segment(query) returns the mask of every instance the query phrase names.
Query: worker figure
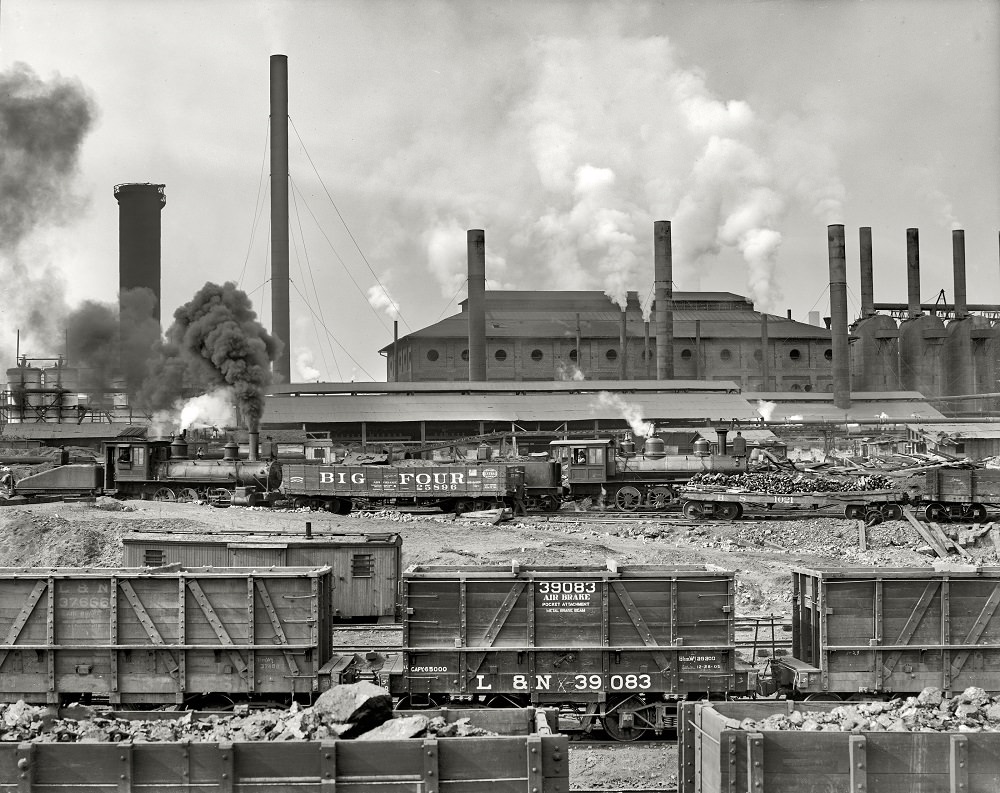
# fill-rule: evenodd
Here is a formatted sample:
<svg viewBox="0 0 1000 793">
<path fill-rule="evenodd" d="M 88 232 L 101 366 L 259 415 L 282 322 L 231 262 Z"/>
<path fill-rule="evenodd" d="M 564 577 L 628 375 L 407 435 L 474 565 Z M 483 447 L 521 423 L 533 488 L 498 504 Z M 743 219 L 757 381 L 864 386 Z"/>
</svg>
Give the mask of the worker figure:
<svg viewBox="0 0 1000 793">
<path fill-rule="evenodd" d="M 8 496 L 12 493 L 14 484 L 13 475 L 10 468 L 5 466 L 0 471 L 0 485 L 4 490 L 6 495 Z"/>
<path fill-rule="evenodd" d="M 736 436 L 733 438 L 731 446 L 732 450 L 732 455 L 736 457 L 745 457 L 747 454 L 747 447 L 746 440 L 738 430 Z"/>
<path fill-rule="evenodd" d="M 62 467 L 69 464 L 69 451 L 63 446 L 59 446 L 59 463 Z"/>
</svg>

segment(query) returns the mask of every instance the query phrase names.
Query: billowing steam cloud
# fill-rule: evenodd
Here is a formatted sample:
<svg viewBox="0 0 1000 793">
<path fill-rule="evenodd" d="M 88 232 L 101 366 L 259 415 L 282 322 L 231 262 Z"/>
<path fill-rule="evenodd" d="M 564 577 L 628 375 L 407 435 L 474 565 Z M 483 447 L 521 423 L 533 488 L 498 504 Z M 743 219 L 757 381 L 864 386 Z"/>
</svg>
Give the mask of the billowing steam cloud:
<svg viewBox="0 0 1000 793">
<path fill-rule="evenodd" d="M 309 349 L 303 349 L 297 353 L 295 360 L 296 366 L 299 378 L 302 382 L 311 382 L 320 380 L 321 372 L 314 366 L 314 355 Z"/>
<path fill-rule="evenodd" d="M 717 96 L 709 86 L 709 75 L 679 61 L 667 38 L 619 35 L 611 14 L 593 16 L 604 32 L 584 37 L 538 36 L 509 58 L 518 64 L 517 74 L 502 85 L 480 85 L 479 95 L 504 97 L 503 114 L 489 119 L 490 131 L 473 141 L 428 134 L 395 141 L 376 172 L 382 179 L 421 185 L 419 191 L 390 212 L 401 217 L 418 215 L 426 230 L 422 240 L 428 265 L 449 300 L 464 282 L 466 267 L 465 230 L 487 228 L 487 252 L 505 261 L 508 270 L 501 279 L 523 289 L 600 289 L 621 306 L 626 290 L 636 290 L 644 299 L 652 283 L 652 221 L 673 220 L 674 278 L 676 289 L 698 289 L 700 276 L 720 257 L 745 261 L 749 294 L 763 311 L 781 303 L 776 271 L 785 217 L 792 207 L 802 207 L 827 223 L 839 221 L 845 190 L 838 176 L 825 120 L 807 112 L 772 115 L 742 100 Z M 480 164 L 455 169 L 455 158 Z M 496 277 L 488 260 L 487 275 Z"/>
<path fill-rule="evenodd" d="M 220 285 L 208 283 L 188 302 L 176 310 L 158 361 L 151 366 L 150 374 L 139 395 L 141 403 L 151 410 L 171 409 L 183 395 L 185 390 L 194 389 L 200 394 L 228 387 L 248 429 L 257 431 L 263 409 L 265 388 L 271 381 L 271 365 L 281 348 L 281 343 L 260 325 L 247 295 L 231 282 Z"/>
<path fill-rule="evenodd" d="M 619 411 L 621 415 L 629 424 L 634 436 L 647 437 L 652 435 L 655 428 L 653 424 L 642 419 L 641 410 L 637 405 L 625 401 L 620 395 L 605 391 L 600 391 L 595 402 L 600 406 L 613 408 Z"/>
<path fill-rule="evenodd" d="M 49 348 L 57 344 L 61 350 L 66 310 L 63 281 L 56 267 L 34 255 L 29 263 L 20 248 L 37 228 L 66 221 L 81 207 L 81 201 L 73 195 L 71 182 L 77 171 L 81 143 L 91 127 L 96 109 L 80 83 L 57 75 L 46 82 L 25 65 L 18 64 L 0 74 L 0 276 L 4 285 L 4 304 L 1 316 L 4 340 L 13 336 L 13 328 L 20 328 L 27 343 Z M 14 356 L 0 345 L 0 352 L 9 360 Z"/>
<path fill-rule="evenodd" d="M 367 291 L 367 298 L 370 305 L 377 311 L 384 312 L 390 319 L 395 320 L 399 318 L 399 309 L 398 304 L 383 284 L 377 283 L 369 287 Z"/>
<path fill-rule="evenodd" d="M 757 406 L 756 411 L 765 422 L 771 422 L 774 411 L 777 407 L 777 403 L 759 399 L 757 402 Z"/>
</svg>

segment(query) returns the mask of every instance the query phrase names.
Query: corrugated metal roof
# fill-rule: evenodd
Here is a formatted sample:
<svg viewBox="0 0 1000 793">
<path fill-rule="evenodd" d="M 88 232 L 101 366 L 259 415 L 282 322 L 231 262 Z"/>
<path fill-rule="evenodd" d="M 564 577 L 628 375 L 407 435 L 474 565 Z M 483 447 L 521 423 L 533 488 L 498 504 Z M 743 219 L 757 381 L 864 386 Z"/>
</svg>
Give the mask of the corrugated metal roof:
<svg viewBox="0 0 1000 793">
<path fill-rule="evenodd" d="M 966 439 L 995 439 L 1000 438 L 1000 423 L 937 423 L 933 424 L 918 424 L 908 425 L 908 429 L 921 434 L 939 439 L 948 438 L 957 440 Z"/>
<path fill-rule="evenodd" d="M 596 393 L 502 394 L 418 394 L 409 395 L 397 394 L 344 396 L 275 396 L 266 401 L 262 425 L 295 423 L 304 424 L 355 422 L 460 421 L 546 422 L 608 420 L 622 419 L 622 408 L 613 403 L 602 403 Z M 641 419 L 653 421 L 667 420 L 758 419 L 757 411 L 739 395 L 716 392 L 654 394 L 637 392 L 617 395 L 623 405 L 632 406 Z"/>
<path fill-rule="evenodd" d="M 132 433 L 145 434 L 146 426 L 123 423 L 107 423 L 91 422 L 79 424 L 74 423 L 33 422 L 27 423 L 6 424 L 3 428 L 2 436 L 6 438 L 43 439 L 57 440 L 62 439 L 112 439 L 124 433 Z"/>
<path fill-rule="evenodd" d="M 428 381 L 380 383 L 309 383 L 275 384 L 269 388 L 270 395 L 298 394 L 340 394 L 344 395 L 363 394 L 400 394 L 433 393 L 467 394 L 480 393 L 547 393 L 621 391 L 673 393 L 694 392 L 739 392 L 739 386 L 731 380 L 710 381 L 698 380 L 657 380 L 513 381 L 474 382 L 452 381 Z"/>
<path fill-rule="evenodd" d="M 870 392 L 852 393 L 851 407 L 846 411 L 833 406 L 833 393 L 748 393 L 741 395 L 756 407 L 761 402 L 774 404 L 769 414 L 771 421 L 818 420 L 837 422 L 868 420 L 882 418 L 900 421 L 913 418 L 932 419 L 944 419 L 944 415 L 928 404 L 918 392 Z"/>
</svg>

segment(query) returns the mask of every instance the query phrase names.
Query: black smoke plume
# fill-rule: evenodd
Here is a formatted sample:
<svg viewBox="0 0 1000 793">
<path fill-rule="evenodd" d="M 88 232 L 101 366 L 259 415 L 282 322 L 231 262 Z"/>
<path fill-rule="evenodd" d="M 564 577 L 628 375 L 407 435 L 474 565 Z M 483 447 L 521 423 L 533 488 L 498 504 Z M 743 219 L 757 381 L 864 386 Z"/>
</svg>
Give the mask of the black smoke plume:
<svg viewBox="0 0 1000 793">
<path fill-rule="evenodd" d="M 249 430 L 257 430 L 263 410 L 265 388 L 271 381 L 271 365 L 281 350 L 281 343 L 259 323 L 248 296 L 230 281 L 220 286 L 209 282 L 186 304 L 177 309 L 158 358 L 150 367 L 150 373 L 139 395 L 140 404 L 152 411 L 168 410 L 192 390 L 199 394 L 225 387 L 232 389 L 237 404 Z"/>
<path fill-rule="evenodd" d="M 52 266 L 34 259 L 29 262 L 20 259 L 18 247 L 34 230 L 43 225 L 61 223 L 80 210 L 81 201 L 72 194 L 71 183 L 77 172 L 81 145 L 94 120 L 97 109 L 80 82 L 57 75 L 47 81 L 41 79 L 25 64 L 18 64 L 0 73 L 0 272 L 5 290 L 4 313 L 5 326 L 30 328 L 36 343 L 51 344 L 61 341 L 65 310 L 63 280 Z"/>
</svg>

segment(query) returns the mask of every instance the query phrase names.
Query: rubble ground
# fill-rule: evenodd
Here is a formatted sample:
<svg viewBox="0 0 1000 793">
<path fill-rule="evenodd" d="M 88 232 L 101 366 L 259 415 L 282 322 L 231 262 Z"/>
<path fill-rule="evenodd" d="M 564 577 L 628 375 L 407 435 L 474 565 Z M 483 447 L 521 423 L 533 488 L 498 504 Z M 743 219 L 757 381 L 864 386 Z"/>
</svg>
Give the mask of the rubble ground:
<svg viewBox="0 0 1000 793">
<path fill-rule="evenodd" d="M 602 520 L 601 513 L 559 513 L 552 518 L 530 517 L 493 525 L 436 514 L 410 514 L 387 511 L 341 516 L 303 510 L 277 511 L 247 508 L 220 509 L 193 503 L 128 501 L 100 498 L 93 502 L 54 503 L 0 507 L 0 567 L 122 566 L 121 536 L 127 531 L 283 531 L 304 534 L 307 521 L 314 532 L 397 532 L 403 537 L 403 566 L 434 564 L 466 565 L 519 563 L 542 565 L 605 565 L 610 558 L 620 564 L 714 565 L 737 572 L 737 613 L 788 615 L 790 607 L 790 568 L 835 566 L 930 567 L 934 560 L 914 529 L 905 520 L 891 521 L 866 528 L 867 551 L 860 551 L 858 521 L 808 514 L 796 519 L 684 522 L 673 512 L 663 519 L 644 518 L 626 522 Z M 668 787 L 676 783 L 676 752 L 672 745 L 656 742 L 650 752 L 641 745 L 616 746 L 614 750 L 576 746 L 570 753 L 575 788 Z M 984 532 L 965 546 L 974 564 L 998 564 L 993 532 Z"/>
</svg>

